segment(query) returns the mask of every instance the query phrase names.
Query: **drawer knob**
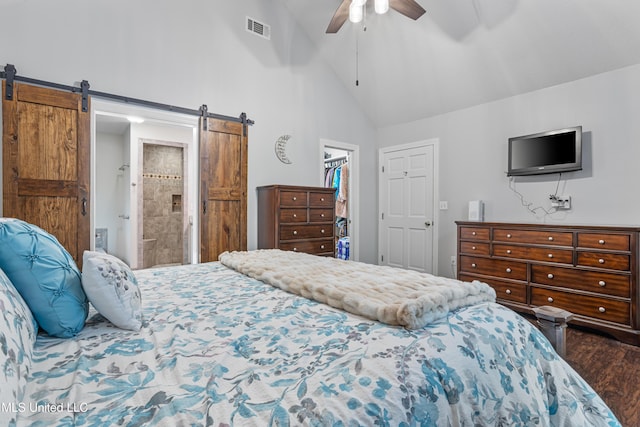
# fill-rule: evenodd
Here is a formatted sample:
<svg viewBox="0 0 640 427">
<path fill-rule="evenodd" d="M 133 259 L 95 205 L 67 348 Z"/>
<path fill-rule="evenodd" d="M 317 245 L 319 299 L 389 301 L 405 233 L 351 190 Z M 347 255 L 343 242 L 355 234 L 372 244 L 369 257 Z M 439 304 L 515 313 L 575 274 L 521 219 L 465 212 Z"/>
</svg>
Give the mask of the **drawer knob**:
<svg viewBox="0 0 640 427">
<path fill-rule="evenodd" d="M 511 234 L 507 234 L 506 236 L 507 238 L 511 238 L 513 236 Z"/>
<path fill-rule="evenodd" d="M 293 251 L 297 252 L 297 248 L 295 247 L 294 246 Z"/>
<path fill-rule="evenodd" d="M 553 236 L 549 236 L 548 239 L 548 241 L 553 241 L 554 240 Z"/>
<path fill-rule="evenodd" d="M 549 303 L 553 303 L 554 299 L 552 297 L 548 297 L 547 300 Z"/>
<path fill-rule="evenodd" d="M 321 217 L 324 218 L 325 216 L 324 212 L 323 214 L 322 212 Z"/>
<path fill-rule="evenodd" d="M 295 195 L 292 199 L 294 200 L 292 201 L 296 201 L 297 199 L 297 198 Z"/>
<path fill-rule="evenodd" d="M 602 280 L 598 282 L 599 286 L 604 287 L 606 286 L 606 282 Z"/>
<path fill-rule="evenodd" d="M 325 245 L 321 245 L 320 247 L 321 249 L 325 249 Z"/>
<path fill-rule="evenodd" d="M 326 200 L 323 198 L 321 198 L 321 201 L 323 202 Z"/>
<path fill-rule="evenodd" d="M 506 268 L 506 272 L 509 273 L 513 272 L 512 271 L 512 269 L 510 268 Z"/>
<path fill-rule="evenodd" d="M 476 236 L 476 232 L 474 230 L 472 233 L 473 236 Z"/>
<path fill-rule="evenodd" d="M 472 268 L 476 268 L 477 266 L 477 264 L 476 263 L 472 263 L 471 266 Z"/>
<path fill-rule="evenodd" d="M 598 309 L 600 313 L 604 313 L 606 312 L 606 308 L 601 306 L 601 307 L 598 308 Z"/>
<path fill-rule="evenodd" d="M 297 235 L 298 234 L 297 230 L 294 230 L 293 233 L 293 235 Z"/>
<path fill-rule="evenodd" d="M 550 273 L 546 276 L 550 279 L 553 279 L 554 277 L 555 276 L 551 273 Z"/>
<path fill-rule="evenodd" d="M 294 213 L 293 216 L 293 218 L 297 218 L 297 214 Z"/>
<path fill-rule="evenodd" d="M 325 230 L 323 229 L 321 229 L 321 233 L 324 234 L 325 232 Z"/>
<path fill-rule="evenodd" d="M 472 246 L 472 250 L 476 250 L 477 249 L 476 246 Z"/>
<path fill-rule="evenodd" d="M 602 245 L 606 244 L 605 243 L 605 240 L 601 239 L 597 242 Z"/>
<path fill-rule="evenodd" d="M 509 249 L 505 252 L 508 254 L 511 254 L 512 252 L 513 251 Z"/>
<path fill-rule="evenodd" d="M 605 262 L 605 260 L 601 258 L 602 259 L 600 259 L 597 261 L 601 264 L 604 264 Z"/>
<path fill-rule="evenodd" d="M 513 292 L 509 289 L 508 289 L 504 292 L 508 295 L 511 295 L 512 293 Z"/>
<path fill-rule="evenodd" d="M 548 258 L 551 258 L 549 259 L 553 258 L 553 254 L 549 253 L 551 254 L 548 254 Z"/>
</svg>

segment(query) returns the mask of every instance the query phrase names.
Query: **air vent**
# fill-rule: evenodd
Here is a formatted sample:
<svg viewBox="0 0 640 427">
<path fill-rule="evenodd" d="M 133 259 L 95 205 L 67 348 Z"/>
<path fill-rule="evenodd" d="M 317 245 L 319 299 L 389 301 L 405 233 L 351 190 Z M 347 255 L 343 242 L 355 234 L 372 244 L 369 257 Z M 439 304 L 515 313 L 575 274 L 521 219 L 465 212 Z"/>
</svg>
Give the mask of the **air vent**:
<svg viewBox="0 0 640 427">
<path fill-rule="evenodd" d="M 254 18 L 246 17 L 247 24 L 246 29 L 248 31 L 264 38 L 270 40 L 270 26 L 255 20 Z"/>
</svg>

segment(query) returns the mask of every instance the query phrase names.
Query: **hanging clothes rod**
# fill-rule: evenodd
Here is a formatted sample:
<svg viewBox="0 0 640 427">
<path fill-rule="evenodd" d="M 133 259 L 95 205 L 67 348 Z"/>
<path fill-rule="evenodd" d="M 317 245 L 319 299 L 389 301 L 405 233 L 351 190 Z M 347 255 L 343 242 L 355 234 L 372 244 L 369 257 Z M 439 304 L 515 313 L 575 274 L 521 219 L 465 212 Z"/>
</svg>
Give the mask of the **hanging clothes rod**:
<svg viewBox="0 0 640 427">
<path fill-rule="evenodd" d="M 348 160 L 348 155 L 343 155 L 341 156 L 333 157 L 325 159 L 324 160 L 325 164 L 326 163 L 343 160 Z"/>
<path fill-rule="evenodd" d="M 109 93 L 90 90 L 88 81 L 83 80 L 80 87 L 64 85 L 56 83 L 25 77 L 17 75 L 15 65 L 8 64 L 4 67 L 4 71 L 0 71 L 0 79 L 6 80 L 6 100 L 13 100 L 13 82 L 15 81 L 77 93 L 82 93 L 83 99 L 83 111 L 87 111 L 88 107 L 88 96 L 118 101 L 129 104 L 133 104 L 165 111 L 175 112 L 187 115 L 192 115 L 229 121 L 239 122 L 248 125 L 254 125 L 254 121 L 246 117 L 246 113 L 242 113 L 239 117 L 232 117 L 208 112 L 206 104 L 197 109 L 189 109 L 181 107 L 128 97 Z"/>
</svg>

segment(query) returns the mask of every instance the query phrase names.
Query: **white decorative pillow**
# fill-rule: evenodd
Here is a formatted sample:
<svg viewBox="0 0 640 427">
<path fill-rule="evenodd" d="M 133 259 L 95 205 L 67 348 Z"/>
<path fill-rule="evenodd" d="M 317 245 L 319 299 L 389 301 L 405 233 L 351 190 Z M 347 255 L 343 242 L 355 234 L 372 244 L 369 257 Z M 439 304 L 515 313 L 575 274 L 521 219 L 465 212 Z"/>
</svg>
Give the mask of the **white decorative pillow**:
<svg viewBox="0 0 640 427">
<path fill-rule="evenodd" d="M 112 255 L 104 253 L 91 251 L 85 251 L 83 255 L 82 285 L 89 300 L 99 313 L 116 326 L 125 329 L 138 331 L 141 327 L 142 323 L 141 295 L 137 281 L 130 268 L 123 261 Z"/>
<path fill-rule="evenodd" d="M 27 305 L 4 272 L 0 268 L 0 406 L 0 418 L 9 425 L 15 425 L 15 413 L 12 413 L 12 408 L 16 408 L 24 399 L 24 391 L 31 368 L 32 354 L 37 332 L 37 325 Z M 4 414 L 3 408 L 9 408 L 8 414 Z"/>
</svg>

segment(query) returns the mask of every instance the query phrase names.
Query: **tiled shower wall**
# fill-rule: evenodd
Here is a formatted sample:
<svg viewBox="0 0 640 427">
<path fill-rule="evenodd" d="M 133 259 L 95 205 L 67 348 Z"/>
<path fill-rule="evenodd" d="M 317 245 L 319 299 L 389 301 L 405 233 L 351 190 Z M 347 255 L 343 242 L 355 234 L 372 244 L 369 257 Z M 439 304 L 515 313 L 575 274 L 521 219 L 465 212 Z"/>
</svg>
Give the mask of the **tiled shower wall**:
<svg viewBox="0 0 640 427">
<path fill-rule="evenodd" d="M 156 246 L 156 264 L 164 264 L 183 263 L 183 227 L 184 173 L 183 149 L 179 147 L 149 144 L 143 144 L 143 239 L 157 239 Z"/>
</svg>

